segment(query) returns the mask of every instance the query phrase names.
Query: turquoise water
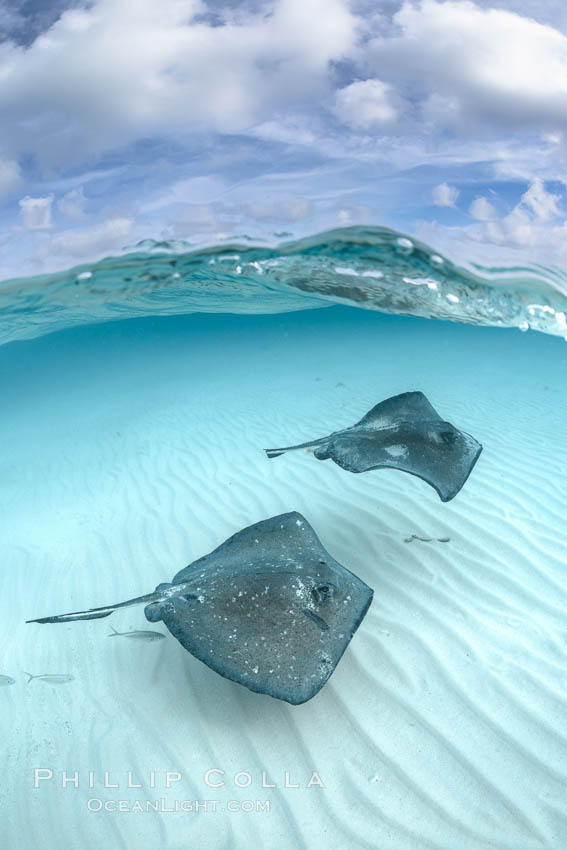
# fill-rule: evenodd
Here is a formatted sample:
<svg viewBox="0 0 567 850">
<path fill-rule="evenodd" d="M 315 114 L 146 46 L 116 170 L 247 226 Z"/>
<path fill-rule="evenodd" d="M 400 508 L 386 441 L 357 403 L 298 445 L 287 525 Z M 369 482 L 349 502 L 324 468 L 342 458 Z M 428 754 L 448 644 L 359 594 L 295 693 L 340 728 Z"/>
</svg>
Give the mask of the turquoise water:
<svg viewBox="0 0 567 850">
<path fill-rule="evenodd" d="M 4 299 L 0 325 L 0 342 L 29 337 L 80 324 L 142 316 L 221 312 L 263 314 L 316 308 L 338 303 L 391 313 L 542 331 L 567 338 L 567 280 L 563 271 L 538 265 L 519 267 L 482 267 L 475 264 L 458 265 L 426 245 L 390 229 L 374 227 L 348 227 L 277 245 L 255 244 L 253 239 L 200 247 L 186 243 L 146 240 L 120 256 L 39 277 L 6 281 L 2 285 Z"/>
<path fill-rule="evenodd" d="M 143 251 L 59 275 L 5 284 L 0 369 L 2 391 L 0 505 L 3 562 L 0 613 L 0 673 L 16 680 L 0 689 L 0 719 L 10 771 L 1 789 L 6 847 L 72 847 L 81 846 L 129 848 L 293 848 L 325 845 L 331 848 L 559 850 L 567 844 L 564 794 L 567 781 L 567 635 L 565 575 L 567 352 L 561 317 L 565 302 L 560 274 L 541 269 L 460 270 L 424 246 L 399 244 L 400 233 L 350 230 L 287 249 L 230 246 L 192 253 L 184 246 L 142 246 Z M 25 625 L 30 618 L 102 605 L 145 593 L 246 525 L 292 509 L 305 515 L 331 554 L 375 589 L 374 602 L 330 681 L 314 699 L 296 708 L 222 678 L 183 650 L 171 636 L 154 644 L 108 638 L 106 620 L 51 626 Z M 425 482 L 391 469 L 354 476 L 303 451 L 268 462 L 262 449 L 306 440 L 353 424 L 377 401 L 407 390 L 422 390 L 443 416 L 480 440 L 485 450 L 461 493 L 445 505 Z M 139 607 L 111 617 L 118 631 L 150 628 Z M 113 802 L 165 800 L 161 811 L 117 811 Z M 179 800 L 218 801 L 217 810 L 171 811 Z M 27 679 L 24 672 L 73 676 L 61 684 Z M 213 769 L 223 782 L 214 788 L 204 780 Z M 251 784 L 240 788 L 233 779 L 250 773 Z M 78 780 L 61 788 L 63 770 Z M 525 322 L 546 331 L 521 333 Z M 167 788 L 166 771 L 181 775 Z M 308 785 L 315 771 L 323 784 Z"/>
</svg>

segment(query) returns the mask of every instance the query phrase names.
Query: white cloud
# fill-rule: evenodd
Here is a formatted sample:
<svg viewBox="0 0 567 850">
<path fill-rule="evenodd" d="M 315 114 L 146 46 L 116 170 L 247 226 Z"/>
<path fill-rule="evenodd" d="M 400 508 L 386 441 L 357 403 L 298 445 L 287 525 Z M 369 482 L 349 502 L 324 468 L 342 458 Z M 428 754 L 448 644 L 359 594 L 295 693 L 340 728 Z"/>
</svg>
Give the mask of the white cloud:
<svg viewBox="0 0 567 850">
<path fill-rule="evenodd" d="M 536 131 L 559 129 L 567 125 L 567 36 L 552 27 L 501 9 L 484 9 L 469 0 L 423 0 L 416 2 L 406 1 L 394 18 L 399 33 L 393 37 L 380 37 L 369 41 L 368 57 L 385 81 L 410 89 L 415 100 L 421 103 L 426 116 L 434 121 L 468 130 L 481 127 L 491 132 L 531 126 Z"/>
<path fill-rule="evenodd" d="M 69 230 L 60 232 L 51 239 L 50 248 L 53 253 L 66 255 L 76 260 L 83 260 L 94 259 L 121 250 L 132 233 L 134 223 L 132 219 L 123 217 L 116 217 L 102 222 L 91 228 Z"/>
<path fill-rule="evenodd" d="M 533 220 L 527 211 L 518 205 L 507 215 L 500 219 L 485 222 L 483 230 L 484 238 L 488 241 L 498 245 L 503 245 L 511 247 L 535 247 L 542 239 L 543 234 L 541 225 Z"/>
<path fill-rule="evenodd" d="M 539 252 L 543 250 L 548 252 L 547 260 L 552 256 L 566 255 L 562 245 L 567 226 L 567 221 L 558 221 L 561 215 L 558 203 L 559 197 L 547 191 L 542 180 L 536 179 L 530 185 L 514 208 L 505 216 L 498 218 L 493 205 L 485 198 L 477 198 L 471 207 L 471 215 L 483 223 L 479 238 L 499 246 L 526 249 Z"/>
<path fill-rule="evenodd" d="M 554 196 L 537 180 L 533 180 L 516 204 L 505 215 L 500 215 L 492 203 L 485 197 L 476 198 L 469 211 L 476 220 L 464 226 L 444 225 L 434 222 L 421 222 L 416 229 L 416 235 L 439 251 L 462 263 L 476 262 L 491 266 L 512 266 L 520 262 L 529 266 L 534 263 L 563 266 L 567 263 L 567 221 L 557 202 L 554 208 L 557 214 L 547 219 L 548 205 L 542 209 L 534 208 L 524 199 L 543 194 Z M 566 292 L 562 274 L 554 279 L 554 283 Z M 500 197 L 499 206 L 504 202 Z"/>
<path fill-rule="evenodd" d="M 4 160 L 0 159 L 0 203 L 18 189 L 22 182 L 22 175 L 18 163 L 14 160 Z"/>
<path fill-rule="evenodd" d="M 366 79 L 368 80 L 354 82 L 336 92 L 334 111 L 340 121 L 356 128 L 367 130 L 380 129 L 396 120 L 398 116 L 397 109 L 393 102 L 393 94 L 390 86 L 378 79 Z"/>
<path fill-rule="evenodd" d="M 559 196 L 548 192 L 545 188 L 543 180 L 538 178 L 532 182 L 525 194 L 522 196 L 521 203 L 528 207 L 537 219 L 542 221 L 546 221 L 559 216 L 561 212 L 558 206 Z"/>
<path fill-rule="evenodd" d="M 323 97 L 330 89 L 330 61 L 339 60 L 355 46 L 357 18 L 349 11 L 347 0 L 276 0 L 269 14 L 241 16 L 243 22 L 212 26 L 194 17 L 207 9 L 201 0 L 99 0 L 87 9 L 70 9 L 26 50 L 9 42 L 0 44 L 0 106 L 6 150 L 33 152 L 44 161 L 63 162 L 124 144 L 144 136 L 174 132 L 187 128 L 208 128 L 230 133 L 248 130 L 253 125 L 270 119 L 279 108 Z"/>
<path fill-rule="evenodd" d="M 33 197 L 27 196 L 19 200 L 20 211 L 23 227 L 27 230 L 47 230 L 51 228 L 51 214 L 53 199 L 53 194 L 45 197 Z"/>
<path fill-rule="evenodd" d="M 547 191 L 543 180 L 538 178 L 532 181 L 516 206 L 506 215 L 499 218 L 493 205 L 484 197 L 477 197 L 470 207 L 470 215 L 479 221 L 483 222 L 482 237 L 492 244 L 518 248 L 530 248 L 534 249 L 549 246 L 553 248 L 553 253 L 557 255 L 557 248 L 554 244 L 566 227 L 565 221 L 558 224 L 556 220 L 562 215 L 559 206 L 559 196 Z M 557 223 L 550 226 L 551 220 Z"/>
<path fill-rule="evenodd" d="M 454 208 L 459 195 L 459 190 L 455 187 L 451 186 L 446 183 L 441 183 L 434 188 L 432 193 L 433 197 L 433 203 L 438 206 L 445 207 Z"/>
<path fill-rule="evenodd" d="M 79 221 L 84 220 L 86 216 L 84 208 L 86 201 L 82 185 L 80 188 L 72 189 L 61 198 L 57 203 L 58 210 L 66 217 L 72 220 Z"/>
<path fill-rule="evenodd" d="M 479 195 L 472 203 L 469 210 L 471 217 L 479 221 L 489 221 L 494 219 L 498 216 L 496 210 L 492 203 L 485 197 Z"/>
</svg>

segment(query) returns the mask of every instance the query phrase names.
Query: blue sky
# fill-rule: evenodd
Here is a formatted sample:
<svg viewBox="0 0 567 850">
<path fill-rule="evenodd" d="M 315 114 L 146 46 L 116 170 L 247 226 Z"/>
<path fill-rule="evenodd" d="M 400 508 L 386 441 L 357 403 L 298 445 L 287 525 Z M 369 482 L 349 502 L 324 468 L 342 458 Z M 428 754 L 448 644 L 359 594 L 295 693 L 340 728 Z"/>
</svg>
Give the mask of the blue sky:
<svg viewBox="0 0 567 850">
<path fill-rule="evenodd" d="M 373 0 L 230 0 L 96 0 L 87 4 L 44 0 L 0 0 L 0 278 L 34 274 L 100 258 L 146 238 L 186 239 L 195 245 L 244 234 L 273 241 L 280 232 L 299 236 L 328 228 L 361 223 L 391 226 L 418 236 L 457 260 L 567 263 L 566 133 L 567 129 L 567 5 L 561 0 Z"/>
</svg>

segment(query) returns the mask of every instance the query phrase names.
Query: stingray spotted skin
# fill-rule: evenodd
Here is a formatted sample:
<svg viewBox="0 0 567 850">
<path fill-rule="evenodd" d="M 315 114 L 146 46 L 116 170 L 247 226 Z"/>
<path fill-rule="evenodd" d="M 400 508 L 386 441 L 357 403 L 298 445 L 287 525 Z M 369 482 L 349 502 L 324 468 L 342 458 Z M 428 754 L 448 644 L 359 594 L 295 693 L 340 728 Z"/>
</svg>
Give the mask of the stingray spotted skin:
<svg viewBox="0 0 567 850">
<path fill-rule="evenodd" d="M 333 672 L 372 601 L 373 591 L 365 583 L 330 556 L 305 518 L 299 513 L 291 512 L 262 521 L 237 533 L 212 552 L 177 573 L 172 582 L 159 585 L 153 593 L 111 606 L 36 620 L 28 622 L 55 623 L 109 616 L 116 609 L 146 602 L 145 615 L 151 623 L 162 621 L 184 648 L 218 673 L 255 691 L 295 704 L 306 702 L 320 690 Z"/>
<path fill-rule="evenodd" d="M 441 418 L 421 391 L 400 394 L 377 404 L 354 426 L 332 433 L 328 436 L 294 446 L 265 450 L 270 459 L 286 452 L 306 448 L 314 448 L 314 456 L 320 460 L 332 459 L 337 465 L 350 472 L 358 473 L 384 468 L 393 468 L 410 473 L 424 480 L 435 489 L 444 503 L 456 496 L 468 478 L 482 450 L 482 445 L 474 438 Z"/>
</svg>

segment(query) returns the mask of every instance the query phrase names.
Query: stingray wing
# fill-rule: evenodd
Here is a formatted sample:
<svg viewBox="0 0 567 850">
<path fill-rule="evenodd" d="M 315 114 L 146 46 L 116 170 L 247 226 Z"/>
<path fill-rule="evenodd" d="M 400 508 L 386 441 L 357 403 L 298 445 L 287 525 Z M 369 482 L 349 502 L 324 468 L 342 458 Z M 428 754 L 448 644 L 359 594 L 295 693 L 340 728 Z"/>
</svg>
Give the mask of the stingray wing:
<svg viewBox="0 0 567 850">
<path fill-rule="evenodd" d="M 420 423 L 414 426 L 406 425 L 391 429 L 387 435 L 378 431 L 355 429 L 337 434 L 325 448 L 315 452 L 316 457 L 322 460 L 330 458 L 347 471 L 358 473 L 381 468 L 393 468 L 410 473 L 424 480 L 434 488 L 444 502 L 451 500 L 460 490 L 469 476 L 482 450 L 481 445 L 473 437 L 440 420 L 432 423 Z"/>
<path fill-rule="evenodd" d="M 229 567 L 231 571 L 248 570 L 251 562 L 269 561 L 284 566 L 292 556 L 297 560 L 309 560 L 321 553 L 330 558 L 320 542 L 314 530 L 304 517 L 299 512 L 290 512 L 261 521 L 243 529 L 230 537 L 212 552 L 189 565 L 175 575 L 172 582 L 177 583 L 187 581 L 206 573 L 209 578 L 215 570 L 223 575 Z"/>
<path fill-rule="evenodd" d="M 290 513 L 255 524 L 235 535 L 209 555 L 182 571 L 183 581 L 191 574 L 195 580 L 195 598 L 179 596 L 151 606 L 149 620 L 160 619 L 186 650 L 220 674 L 253 690 L 296 704 L 307 701 L 319 691 L 332 673 L 370 605 L 373 592 L 364 582 L 332 558 L 323 547 L 308 522 L 299 513 Z"/>
<path fill-rule="evenodd" d="M 420 391 L 410 391 L 389 398 L 375 405 L 354 427 L 373 428 L 379 428 L 388 427 L 400 421 L 425 420 L 442 420 L 424 394 Z"/>
</svg>

